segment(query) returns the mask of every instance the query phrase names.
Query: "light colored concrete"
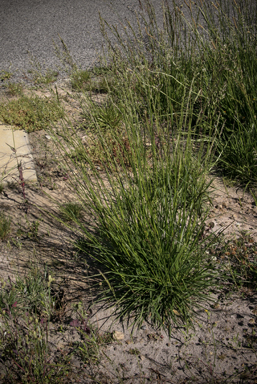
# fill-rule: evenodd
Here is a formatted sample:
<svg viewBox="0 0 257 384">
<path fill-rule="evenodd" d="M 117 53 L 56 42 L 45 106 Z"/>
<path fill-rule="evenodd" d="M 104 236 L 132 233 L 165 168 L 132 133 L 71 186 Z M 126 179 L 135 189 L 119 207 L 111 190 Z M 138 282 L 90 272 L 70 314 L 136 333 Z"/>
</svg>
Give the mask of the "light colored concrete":
<svg viewBox="0 0 257 384">
<path fill-rule="evenodd" d="M 21 165 L 22 170 L 22 174 L 24 181 L 29 182 L 37 182 L 37 177 L 33 161 L 33 157 L 31 153 L 31 149 L 29 143 L 28 135 L 25 131 L 12 129 L 12 127 L 5 125 L 0 122 L 0 183 L 5 184 L 16 182 L 22 182 L 19 173 L 19 166 Z"/>
</svg>

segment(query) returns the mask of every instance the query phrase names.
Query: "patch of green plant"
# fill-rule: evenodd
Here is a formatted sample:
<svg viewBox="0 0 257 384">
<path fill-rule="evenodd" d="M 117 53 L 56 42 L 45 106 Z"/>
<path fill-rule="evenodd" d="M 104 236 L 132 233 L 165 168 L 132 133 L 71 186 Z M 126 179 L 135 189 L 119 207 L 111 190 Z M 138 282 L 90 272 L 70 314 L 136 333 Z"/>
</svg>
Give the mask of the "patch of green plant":
<svg viewBox="0 0 257 384">
<path fill-rule="evenodd" d="M 13 75 L 14 74 L 8 71 L 2 70 L 0 73 L 0 81 L 2 81 L 9 80 Z"/>
<path fill-rule="evenodd" d="M 31 313 L 38 315 L 44 316 L 48 319 L 53 314 L 55 307 L 55 299 L 52 294 L 51 287 L 52 281 L 54 280 L 51 276 L 47 274 L 46 269 L 43 271 L 39 269 L 39 267 L 34 267 L 32 266 L 31 270 L 24 276 L 18 276 L 14 287 L 17 293 L 18 291 L 19 295 L 18 308 L 21 304 L 23 312 L 25 308 Z"/>
<path fill-rule="evenodd" d="M 39 239 L 38 233 L 39 229 L 40 222 L 37 220 L 32 222 L 28 222 L 30 221 L 26 219 L 26 224 L 25 226 L 21 226 L 20 224 L 20 228 L 17 231 L 17 235 L 19 238 L 26 239 L 30 239 L 36 241 Z"/>
<path fill-rule="evenodd" d="M 31 97 L 23 95 L 17 100 L 12 100 L 7 103 L 0 104 L 0 117 L 6 124 L 14 125 L 19 128 L 24 130 L 29 133 L 39 130 L 46 129 L 55 121 L 59 119 L 64 117 L 64 111 L 62 107 L 57 100 L 53 99 L 45 98 L 43 99 L 37 96 Z"/>
<path fill-rule="evenodd" d="M 206 173 L 210 166 L 210 153 L 202 146 L 198 146 L 198 152 L 194 151 L 191 135 L 184 137 L 183 126 L 188 117 L 181 121 L 180 135 L 174 137 L 167 127 L 161 125 L 156 114 L 145 129 L 148 135 L 141 134 L 141 124 L 137 117 L 136 108 L 130 107 L 134 99 L 134 93 L 128 85 L 123 94 L 124 105 L 128 108 L 127 114 L 123 109 L 124 127 L 130 150 L 126 149 L 126 163 L 123 151 L 116 152 L 116 158 L 112 157 L 113 151 L 104 129 L 105 125 L 101 119 L 95 119 L 94 141 L 101 144 L 101 152 L 105 160 L 103 168 L 106 182 L 102 180 L 102 175 L 88 155 L 88 145 L 84 147 L 84 156 L 81 162 L 74 163 L 80 178 L 74 185 L 81 202 L 90 217 L 94 217 L 97 234 L 93 235 L 85 225 L 80 222 L 80 227 L 86 235 L 85 248 L 103 267 L 103 289 L 102 299 L 110 305 L 118 302 L 117 316 L 132 316 L 138 325 L 148 318 L 157 326 L 170 328 L 172 319 L 175 323 L 191 322 L 195 307 L 209 297 L 208 289 L 217 284 L 218 276 L 214 266 L 206 251 L 216 236 L 203 236 L 207 211 L 205 203 L 209 200 L 209 184 L 206 180 Z M 79 148 L 83 153 L 83 146 L 72 133 L 65 141 L 73 148 Z M 120 143 L 115 125 L 110 124 L 107 131 L 111 138 Z M 87 165 L 95 177 L 93 182 L 84 166 L 88 157 Z M 117 173 L 112 172 L 110 162 L 116 167 Z M 151 144 L 146 151 L 146 140 L 150 140 Z M 182 101 L 181 109 L 185 108 Z"/>
<path fill-rule="evenodd" d="M 1 342 L 0 346 L 1 356 L 1 363 L 4 365 L 5 371 L 4 377 L 5 383 L 15 383 L 21 382 L 25 384 L 40 383 L 44 384 L 47 383 L 65 383 L 69 374 L 71 373 L 70 358 L 53 353 L 49 343 L 49 322 L 43 317 L 40 319 L 34 315 L 27 313 L 22 316 L 11 313 L 8 308 L 0 313 L 1 324 L 0 333 Z"/>
<path fill-rule="evenodd" d="M 3 241 L 7 240 L 9 236 L 11 229 L 11 221 L 10 217 L 6 217 L 6 216 L 2 211 L 0 214 L 0 239 Z"/>
<path fill-rule="evenodd" d="M 82 219 L 83 215 L 83 208 L 81 205 L 81 204 L 73 202 L 63 204 L 60 208 L 61 216 L 63 220 L 67 222 L 72 221 L 78 221 Z"/>
</svg>

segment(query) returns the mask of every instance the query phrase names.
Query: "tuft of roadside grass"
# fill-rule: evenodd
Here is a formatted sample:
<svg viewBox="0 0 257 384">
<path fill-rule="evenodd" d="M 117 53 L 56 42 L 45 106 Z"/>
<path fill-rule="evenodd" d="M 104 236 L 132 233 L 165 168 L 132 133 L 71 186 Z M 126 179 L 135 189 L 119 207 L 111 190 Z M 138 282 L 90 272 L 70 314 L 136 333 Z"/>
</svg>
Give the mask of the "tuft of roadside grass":
<svg viewBox="0 0 257 384">
<path fill-rule="evenodd" d="M 196 308 L 211 300 L 210 292 L 220 286 L 227 277 L 226 271 L 218 267 L 209 250 L 218 246 L 221 239 L 207 227 L 208 207 L 207 203 L 211 198 L 211 182 L 210 173 L 221 168 L 228 174 L 229 165 L 237 174 L 229 174 L 245 185 L 255 180 L 254 161 L 255 141 L 249 142 L 250 134 L 245 134 L 250 126 L 255 130 L 256 106 L 252 101 L 256 98 L 255 76 L 255 55 L 247 54 L 254 51 L 255 33 L 246 23 L 245 14 L 234 3 L 235 20 L 232 24 L 227 13 L 227 1 L 219 1 L 216 6 L 205 1 L 188 5 L 191 23 L 186 18 L 174 0 L 174 13 L 165 2 L 163 10 L 164 20 L 162 29 L 158 26 L 153 5 L 148 0 L 141 2 L 141 12 L 138 16 L 137 28 L 133 29 L 130 23 L 121 27 L 123 33 L 100 18 L 101 28 L 108 52 L 103 61 L 111 63 L 112 74 L 115 80 L 108 94 L 108 103 L 120 113 L 121 125 L 109 117 L 106 125 L 106 111 L 96 106 L 88 96 L 86 107 L 91 117 L 85 122 L 86 142 L 82 140 L 64 123 L 62 135 L 67 143 L 65 148 L 56 136 L 57 151 L 63 154 L 63 160 L 74 176 L 69 181 L 89 220 L 80 223 L 80 230 L 84 240 L 79 243 L 80 249 L 100 263 L 103 282 L 100 298 L 108 306 L 115 306 L 117 317 L 128 317 L 138 326 L 146 319 L 170 332 L 172 324 L 192 323 Z M 233 137 L 238 143 L 247 141 L 247 150 L 251 155 L 242 159 L 243 150 L 233 151 Z M 121 150 L 114 153 L 113 140 L 120 145 Z M 113 46 L 109 34 L 116 39 L 117 45 Z M 198 32 L 205 27 L 205 36 Z M 117 109 L 118 100 L 123 100 Z"/>
</svg>

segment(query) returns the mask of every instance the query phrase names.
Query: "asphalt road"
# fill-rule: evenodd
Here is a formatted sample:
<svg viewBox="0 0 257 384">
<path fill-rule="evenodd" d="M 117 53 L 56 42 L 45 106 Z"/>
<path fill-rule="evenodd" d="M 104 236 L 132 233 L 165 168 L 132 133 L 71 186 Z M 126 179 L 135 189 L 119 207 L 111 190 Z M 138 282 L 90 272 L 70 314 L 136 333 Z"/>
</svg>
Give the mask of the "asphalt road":
<svg viewBox="0 0 257 384">
<path fill-rule="evenodd" d="M 75 60 L 84 68 L 92 67 L 97 61 L 98 53 L 101 49 L 103 42 L 99 24 L 99 12 L 108 23 L 118 25 L 126 19 L 135 22 L 134 12 L 139 10 L 139 0 L 133 0 L 18 0 L 0 0 L 0 70 L 17 71 L 18 77 L 31 68 L 30 62 L 32 55 L 42 67 L 53 69 L 60 63 L 54 53 L 53 40 L 60 46 L 59 34 L 66 44 Z M 162 22 L 161 0 L 151 0 L 156 9 L 158 22 Z M 171 4 L 173 0 L 166 0 Z M 176 3 L 184 3 L 180 0 Z"/>
<path fill-rule="evenodd" d="M 119 24 L 127 18 L 129 20 L 135 20 L 132 13 L 138 9 L 138 0 L 116 0 L 112 1 L 106 0 L 0 0 L 0 70 L 7 70 L 16 71 L 20 74 L 30 68 L 31 54 L 42 65 L 48 68 L 55 68 L 56 64 L 60 63 L 55 55 L 53 45 L 53 40 L 61 46 L 58 33 L 66 44 L 76 61 L 86 68 L 94 65 L 97 59 L 97 52 L 102 49 L 103 39 L 100 31 L 99 18 L 99 12 L 110 24 Z M 152 2 L 158 4 L 158 0 Z"/>
</svg>

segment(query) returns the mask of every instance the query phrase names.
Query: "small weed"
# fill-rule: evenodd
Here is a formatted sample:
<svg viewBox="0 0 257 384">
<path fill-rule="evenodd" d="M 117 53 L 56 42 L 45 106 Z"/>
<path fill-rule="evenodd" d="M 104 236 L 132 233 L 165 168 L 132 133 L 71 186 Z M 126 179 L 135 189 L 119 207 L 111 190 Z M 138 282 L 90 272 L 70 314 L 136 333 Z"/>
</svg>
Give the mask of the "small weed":
<svg viewBox="0 0 257 384">
<path fill-rule="evenodd" d="M 9 236 L 11 228 L 11 219 L 9 217 L 7 218 L 4 213 L 1 212 L 0 215 L 0 240 L 5 241 Z"/>
<path fill-rule="evenodd" d="M 133 348 L 129 349 L 129 353 L 133 355 L 138 356 L 140 355 L 140 351 L 136 348 L 131 349 Z"/>
<path fill-rule="evenodd" d="M 227 242 L 221 255 L 221 259 L 226 259 L 230 265 L 230 272 L 232 280 L 238 288 L 244 291 L 244 287 L 252 289 L 256 288 L 257 282 L 257 264 L 256 259 L 257 251 L 257 247 L 250 235 L 247 233 L 241 232 L 241 236 L 237 239 Z"/>
<path fill-rule="evenodd" d="M 6 80 L 9 80 L 13 75 L 14 74 L 8 71 L 2 70 L 0 73 L 0 81 L 2 81 L 2 82 Z"/>
<path fill-rule="evenodd" d="M 1 371 L 1 379 L 10 384 L 21 382 L 25 384 L 39 383 L 43 384 L 48 383 L 64 383 L 71 372 L 70 359 L 68 353 L 59 355 L 53 343 L 49 344 L 50 326 L 49 320 L 55 309 L 57 302 L 53 296 L 53 291 L 51 285 L 54 279 L 44 271 L 43 274 L 40 268 L 36 266 L 32 266 L 28 274 L 23 277 L 19 275 L 13 284 L 9 278 L 9 284 L 1 280 L 0 303 L 0 361 L 4 370 Z"/>
<path fill-rule="evenodd" d="M 57 80 L 59 73 L 58 71 L 47 70 L 45 74 L 41 74 L 40 72 L 36 73 L 33 74 L 33 80 L 36 85 L 46 85 L 54 82 Z"/>
<path fill-rule="evenodd" d="M 76 328 L 77 332 L 79 333 L 82 340 L 78 342 L 74 343 L 73 347 L 76 354 L 86 364 L 90 363 L 99 364 L 99 358 L 100 346 L 105 345 L 113 341 L 111 333 L 107 332 L 102 335 L 92 327 L 89 323 L 87 319 L 87 315 L 83 309 L 82 304 L 79 302 L 75 320 L 74 318 L 70 324 L 71 326 Z"/>
<path fill-rule="evenodd" d="M 23 91 L 23 85 L 19 83 L 14 83 L 8 82 L 6 86 L 7 89 L 9 94 L 12 96 L 17 96 L 22 95 Z"/>
<path fill-rule="evenodd" d="M 17 126 L 19 128 L 23 129 L 27 132 L 33 132 L 38 130 L 45 129 L 53 122 L 59 119 L 64 117 L 64 110 L 56 100 L 47 98 L 43 99 L 37 96 L 33 97 L 21 96 L 18 100 L 14 100 L 10 101 L 6 104 L 0 105 L 0 117 L 4 122 L 8 124 Z"/>
</svg>

